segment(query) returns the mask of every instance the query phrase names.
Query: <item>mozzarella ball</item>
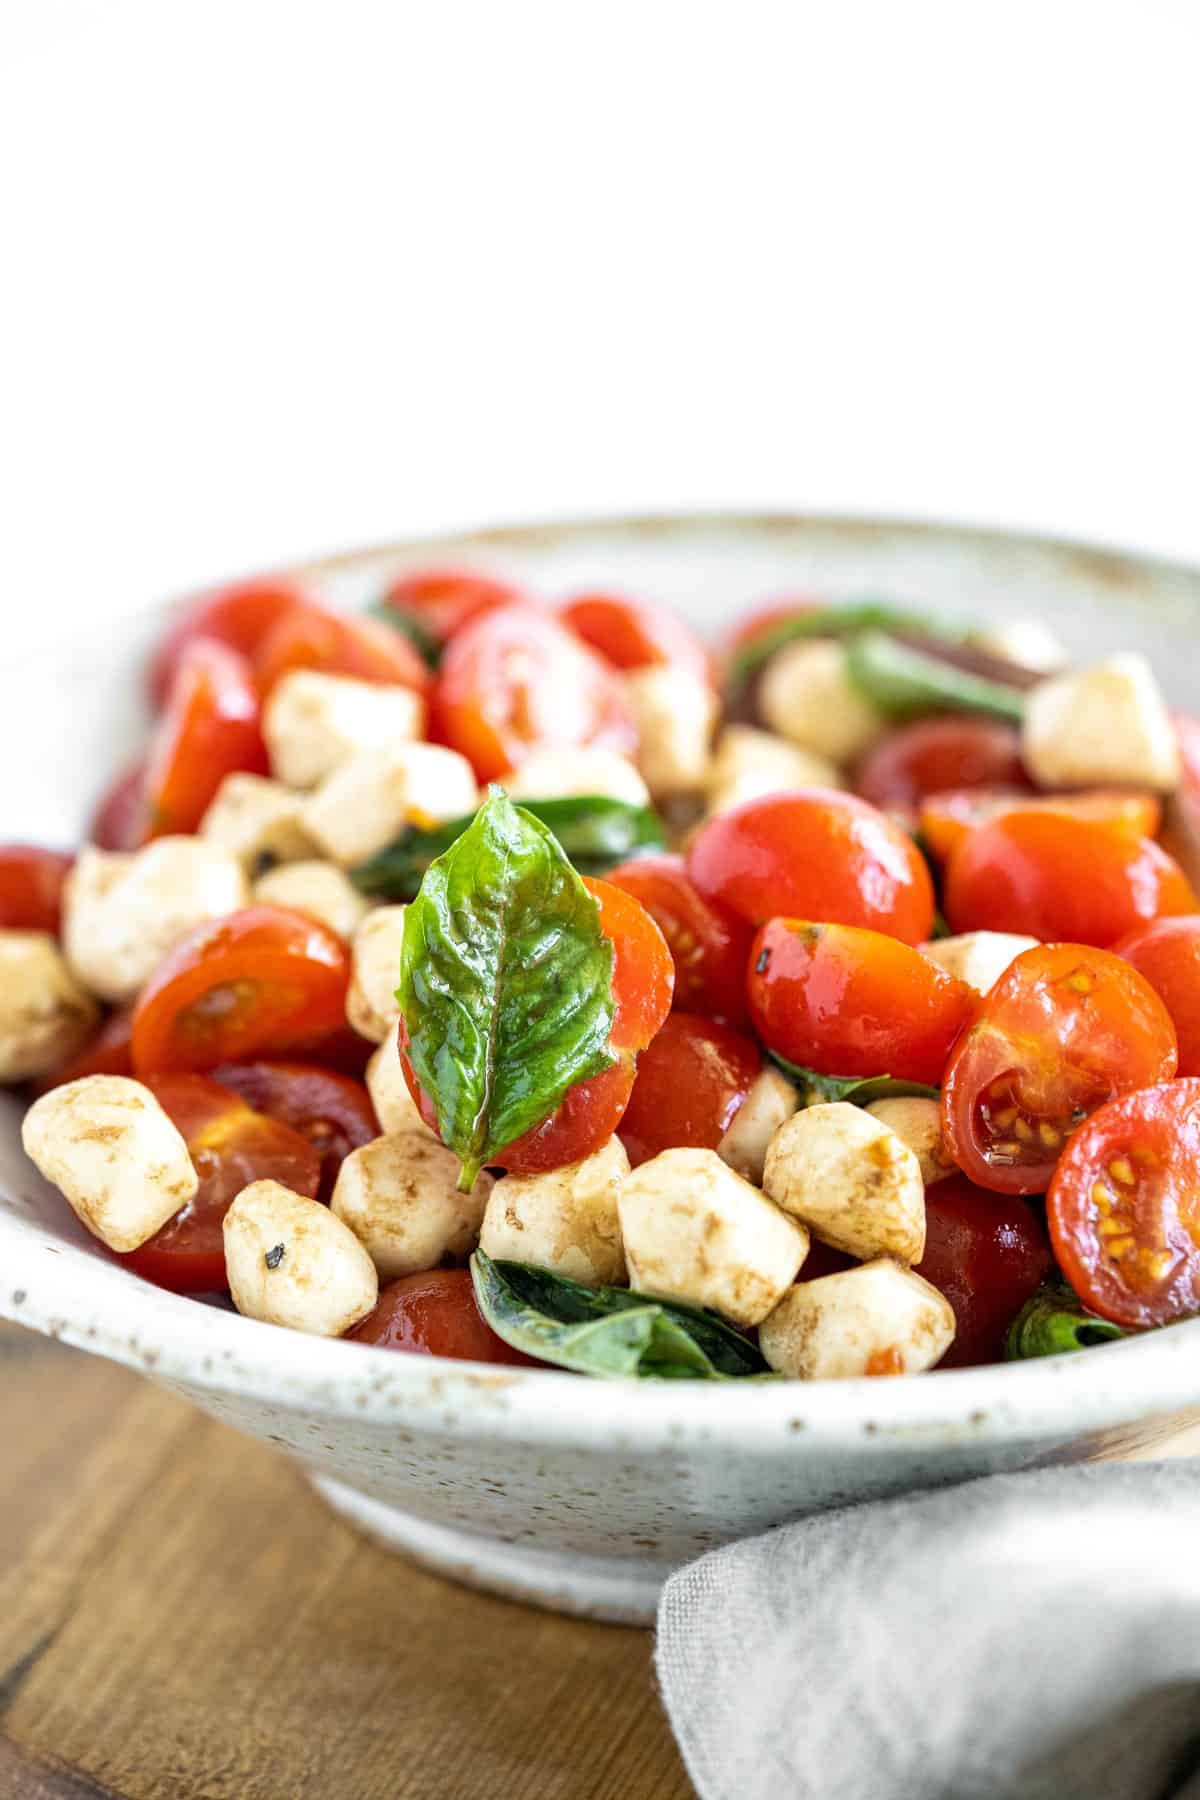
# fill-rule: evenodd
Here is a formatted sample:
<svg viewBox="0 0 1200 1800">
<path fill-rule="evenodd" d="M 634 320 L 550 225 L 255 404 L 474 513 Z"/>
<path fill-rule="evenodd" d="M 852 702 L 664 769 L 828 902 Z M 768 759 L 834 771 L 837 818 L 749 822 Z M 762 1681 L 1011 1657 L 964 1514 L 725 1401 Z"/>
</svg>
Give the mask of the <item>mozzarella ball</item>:
<svg viewBox="0 0 1200 1800">
<path fill-rule="evenodd" d="M 727 725 L 720 735 L 707 774 L 707 814 L 713 817 L 745 802 L 779 792 L 814 787 L 842 787 L 842 778 L 834 763 L 775 734 L 744 725 Z"/>
<path fill-rule="evenodd" d="M 863 1110 L 842 1101 L 811 1106 L 783 1123 L 765 1155 L 764 1191 L 789 1214 L 803 1222 L 821 1240 L 860 1259 L 888 1255 L 907 1263 L 919 1262 L 925 1247 L 924 1185 L 917 1156 L 892 1130 Z"/>
<path fill-rule="evenodd" d="M 383 1133 L 389 1135 L 405 1132 L 422 1132 L 436 1140 L 436 1136 L 424 1122 L 406 1083 L 400 1061 L 397 1031 L 389 1030 L 372 1055 L 366 1069 L 365 1082 Z"/>
<path fill-rule="evenodd" d="M 409 823 L 433 824 L 473 813 L 479 797 L 471 765 L 458 753 L 434 744 L 412 743 L 387 750 L 358 753 L 328 777 L 309 800 L 305 814 L 306 825 L 324 853 L 341 866 L 351 866 L 366 860 L 395 841 Z"/>
<path fill-rule="evenodd" d="M 938 1100 L 919 1096 L 896 1096 L 875 1101 L 864 1110 L 897 1135 L 915 1154 L 926 1187 L 955 1172 L 955 1165 L 946 1147 L 942 1130 L 941 1106 Z"/>
<path fill-rule="evenodd" d="M 266 1178 L 244 1188 L 227 1211 L 223 1228 L 226 1268 L 232 1300 L 238 1311 L 249 1318 L 324 1337 L 340 1337 L 368 1314 L 378 1300 L 378 1280 L 372 1260 L 354 1234 L 327 1207 Z"/>
<path fill-rule="evenodd" d="M 767 725 L 790 741 L 837 764 L 853 763 L 886 731 L 888 720 L 853 682 L 847 670 L 843 646 L 835 639 L 812 639 L 788 645 L 776 652 L 767 663 L 758 686 L 758 708 Z"/>
<path fill-rule="evenodd" d="M 934 940 L 921 946 L 922 954 L 948 973 L 964 982 L 980 994 L 987 994 L 1019 954 L 1038 946 L 1039 940 L 1026 935 L 980 931 Z"/>
<path fill-rule="evenodd" d="M 263 730 L 274 776 L 292 788 L 311 788 L 360 752 L 384 749 L 422 737 L 426 714 L 422 697 L 406 686 L 378 684 L 302 668 L 285 675 L 274 687 L 263 709 Z"/>
<path fill-rule="evenodd" d="M 622 1183 L 617 1202 L 630 1283 L 635 1290 L 716 1310 L 739 1325 L 755 1325 L 770 1312 L 793 1281 L 809 1250 L 808 1234 L 708 1149 L 678 1148 L 664 1151 L 632 1172 Z"/>
<path fill-rule="evenodd" d="M 799 1108 L 800 1100 L 796 1086 L 777 1068 L 767 1064 L 755 1079 L 717 1148 L 718 1155 L 742 1177 L 757 1186 L 762 1184 L 767 1149 L 776 1131 Z"/>
<path fill-rule="evenodd" d="M 60 1190 L 86 1229 L 116 1252 L 130 1252 L 144 1243 L 196 1195 L 199 1182 L 183 1137 L 149 1089 L 125 1076 L 91 1075 L 55 1088 L 34 1102 L 22 1121 L 22 1139 L 25 1151 L 44 1177 Z"/>
<path fill-rule="evenodd" d="M 923 1372 L 935 1366 L 949 1348 L 955 1336 L 955 1315 L 947 1299 L 921 1276 L 885 1258 L 794 1286 L 760 1327 L 758 1345 L 772 1370 L 795 1379 L 842 1379 Z"/>
<path fill-rule="evenodd" d="M 226 776 L 200 823 L 199 836 L 226 849 L 240 861 L 250 878 L 277 863 L 285 864 L 312 855 L 315 847 L 302 821 L 303 798 L 278 782 L 252 774 L 236 773 Z"/>
<path fill-rule="evenodd" d="M 718 701 L 708 681 L 697 671 L 677 665 L 662 664 L 631 670 L 624 678 L 625 697 L 638 734 L 637 765 L 650 790 L 655 796 L 668 796 L 698 791 L 704 784 L 710 757 L 710 742 L 719 711 Z"/>
<path fill-rule="evenodd" d="M 196 926 L 246 906 L 249 892 L 241 863 L 228 850 L 197 837 L 169 836 L 157 839 L 135 854 L 111 853 L 87 847 L 82 850 L 64 887 L 63 946 L 69 964 L 82 985 L 115 1004 L 132 999 L 177 941 Z"/>
<path fill-rule="evenodd" d="M 1170 715 L 1149 663 L 1141 653 L 1122 653 L 1089 668 L 1048 678 L 1026 695 L 1021 757 L 1034 780 L 1045 788 L 1061 788 L 1114 785 L 1138 786 L 1165 792 L 1174 791 L 1180 780 L 1179 751 Z"/>
<path fill-rule="evenodd" d="M 580 796 L 613 798 L 641 808 L 650 803 L 649 790 L 632 761 L 616 752 L 596 747 L 555 746 L 535 751 L 500 780 L 511 800 L 520 801 Z"/>
<path fill-rule="evenodd" d="M 90 995 L 75 980 L 53 937 L 43 932 L 0 930 L 0 1083 L 16 1083 L 47 1073 L 79 1051 L 99 1024 L 99 1010 Z"/>
<path fill-rule="evenodd" d="M 379 907 L 368 913 L 356 930 L 351 941 L 351 975 L 346 1004 L 347 1017 L 354 1030 L 370 1041 L 380 1043 L 393 1032 L 400 1013 L 396 993 L 399 983 L 405 909 L 402 905 Z"/>
<path fill-rule="evenodd" d="M 384 1136 L 352 1152 L 341 1165 L 331 1202 L 334 1213 L 353 1233 L 372 1258 L 381 1278 L 386 1281 L 437 1267 L 447 1256 L 466 1257 L 475 1247 L 493 1181 L 490 1175 L 480 1174 L 469 1194 L 457 1189 L 460 1166 L 458 1158 L 425 1131 L 408 1131 Z"/>
<path fill-rule="evenodd" d="M 301 912 L 317 919 L 342 938 L 350 940 L 359 925 L 372 909 L 369 901 L 359 892 L 341 869 L 321 858 L 284 864 L 259 878 L 254 887 L 254 900 Z"/>
<path fill-rule="evenodd" d="M 615 1137 L 583 1161 L 536 1175 L 505 1175 L 493 1188 L 486 1207 L 480 1237 L 481 1248 L 493 1259 L 526 1263 L 592 1287 L 622 1284 L 626 1273 L 617 1203 L 623 1180 L 629 1175 L 629 1159 L 619 1139 Z"/>
<path fill-rule="evenodd" d="M 970 641 L 981 650 L 1032 671 L 1048 674 L 1054 673 L 1066 666 L 1069 657 L 1065 647 L 1048 625 L 1039 619 L 1026 617 L 1000 623 L 994 626 L 972 632 Z"/>
</svg>

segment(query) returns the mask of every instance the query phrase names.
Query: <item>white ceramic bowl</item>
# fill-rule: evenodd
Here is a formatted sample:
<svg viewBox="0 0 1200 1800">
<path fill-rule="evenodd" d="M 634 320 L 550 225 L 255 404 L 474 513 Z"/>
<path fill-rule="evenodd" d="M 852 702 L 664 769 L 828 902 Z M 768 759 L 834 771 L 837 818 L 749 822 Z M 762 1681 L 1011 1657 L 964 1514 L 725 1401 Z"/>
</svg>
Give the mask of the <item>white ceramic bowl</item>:
<svg viewBox="0 0 1200 1800">
<path fill-rule="evenodd" d="M 827 1505 L 1029 1464 L 1154 1443 L 1200 1403 L 1200 1322 L 1071 1357 L 898 1380 L 807 1384 L 599 1383 L 549 1371 L 516 1371 L 392 1353 L 301 1336 L 157 1290 L 105 1259 L 21 1154 L 16 1100 L 0 1101 L 0 1314 L 141 1370 L 221 1418 L 295 1456 L 331 1502 L 377 1536 L 451 1575 L 544 1605 L 608 1619 L 648 1621 L 664 1574 L 706 1548 Z M 1194 643 L 1200 620 L 1200 573 L 1142 559 L 1030 539 L 919 525 L 784 517 L 655 518 L 525 527 L 441 539 L 330 560 L 312 570 L 333 597 L 358 605 L 399 568 L 435 561 L 473 562 L 554 597 L 586 586 L 624 588 L 675 604 L 704 628 L 726 625 L 746 606 L 779 593 L 807 591 L 836 598 L 869 594 L 987 616 L 1036 614 L 1050 621 L 1079 653 L 1140 645 L 1152 655 L 1173 699 L 1200 703 Z M 141 665 L 162 613 L 114 631 L 79 634 L 0 669 L 0 767 L 5 769 L 2 836 L 70 843 L 99 787 L 137 741 Z"/>
</svg>

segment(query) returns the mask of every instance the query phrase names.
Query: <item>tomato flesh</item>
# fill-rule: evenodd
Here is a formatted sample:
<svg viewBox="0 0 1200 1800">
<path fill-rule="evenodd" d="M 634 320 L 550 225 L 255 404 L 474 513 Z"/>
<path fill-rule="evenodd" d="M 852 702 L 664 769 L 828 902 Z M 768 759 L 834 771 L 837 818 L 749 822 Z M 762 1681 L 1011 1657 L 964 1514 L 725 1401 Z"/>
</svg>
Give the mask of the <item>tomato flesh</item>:
<svg viewBox="0 0 1200 1800">
<path fill-rule="evenodd" d="M 674 1004 L 682 1010 L 715 1015 L 737 1026 L 749 1021 L 745 993 L 745 969 L 753 932 L 747 923 L 729 909 L 700 895 L 688 876 L 681 856 L 650 855 L 619 866 L 606 876 L 609 884 L 623 889 L 640 902 L 661 930 L 674 965 Z"/>
<path fill-rule="evenodd" d="M 44 932 L 57 936 L 61 928 L 62 889 L 73 862 L 71 855 L 22 844 L 0 845 L 0 928 Z"/>
<path fill-rule="evenodd" d="M 110 851 L 129 852 L 135 850 L 146 840 L 146 769 L 144 760 L 122 772 L 104 793 L 95 811 L 88 832 L 88 840 L 98 848 Z"/>
<path fill-rule="evenodd" d="M 649 603 L 602 593 L 588 593 L 575 598 L 563 605 L 560 615 L 573 632 L 611 665 L 622 670 L 669 664 L 687 668 L 707 680 L 710 675 L 710 655 L 700 638 L 675 613 Z"/>
<path fill-rule="evenodd" d="M 598 902 L 601 928 L 613 946 L 612 988 L 615 1013 L 609 1041 L 614 1050 L 640 1051 L 651 1041 L 670 1011 L 674 982 L 673 962 L 666 940 L 651 914 L 632 894 L 604 879 L 583 877 L 584 885 Z"/>
<path fill-rule="evenodd" d="M 402 685 L 424 693 L 430 678 L 422 658 L 400 631 L 380 620 L 340 613 L 307 601 L 284 613 L 260 642 L 253 662 L 258 686 L 264 701 L 284 675 L 306 668 L 372 683 Z"/>
<path fill-rule="evenodd" d="M 1014 812 L 1036 812 L 1087 820 L 1133 837 L 1155 837 L 1162 819 L 1162 805 L 1153 793 L 1122 790 L 1093 790 L 1081 793 L 1039 797 L 1011 789 L 984 788 L 976 789 L 957 788 L 930 794 L 919 805 L 918 824 L 923 843 L 938 862 L 945 862 L 962 841 L 978 827 Z"/>
<path fill-rule="evenodd" d="M 462 1269 L 440 1269 L 399 1278 L 382 1289 L 376 1307 L 346 1335 L 347 1339 L 385 1349 L 462 1360 L 531 1367 L 541 1366 L 504 1342 L 489 1327 L 477 1308 L 470 1271 Z"/>
<path fill-rule="evenodd" d="M 638 1059 L 637 1076 L 619 1129 L 632 1166 L 637 1166 L 669 1148 L 685 1146 L 716 1149 L 761 1070 L 761 1053 L 752 1039 L 712 1019 L 675 1010 Z"/>
<path fill-rule="evenodd" d="M 289 1126 L 310 1144 L 321 1160 L 321 1179 L 318 1198 L 328 1203 L 345 1157 L 382 1134 L 369 1094 L 361 1083 L 331 1070 L 303 1062 L 261 1060 L 247 1063 L 218 1065 L 212 1072 L 212 1079 L 241 1097 L 254 1110 Z"/>
<path fill-rule="evenodd" d="M 980 1188 L 959 1175 L 935 1183 L 926 1193 L 926 1249 L 916 1271 L 947 1297 L 956 1315 L 956 1339 L 939 1364 L 941 1368 L 977 1365 L 1000 1360 L 1008 1327 L 1022 1307 L 1054 1270 L 1045 1227 L 1036 1210 L 1020 1195 L 1003 1196 Z"/>
<path fill-rule="evenodd" d="M 259 700 L 250 664 L 238 653 L 212 639 L 195 639 L 181 650 L 163 714 L 156 729 L 144 773 L 145 837 L 150 838 L 171 834 L 194 834 L 226 776 L 239 771 L 265 775 L 270 767 L 261 732 Z"/>
<path fill-rule="evenodd" d="M 156 706 L 165 704 L 183 653 L 198 638 L 214 640 L 252 660 L 266 635 L 285 616 L 309 601 L 300 585 L 282 578 L 262 578 L 236 584 L 199 599 L 188 607 L 161 643 L 150 668 L 150 694 Z"/>
<path fill-rule="evenodd" d="M 1114 947 L 1114 953 L 1129 961 L 1149 982 L 1165 1004 L 1175 1026 L 1179 1049 L 1178 1074 L 1182 1077 L 1200 1076 L 1200 916 L 1189 915 L 1157 920 L 1125 938 Z"/>
<path fill-rule="evenodd" d="M 1013 725 L 960 715 L 920 719 L 891 731 L 861 760 L 853 783 L 860 796 L 880 809 L 912 815 L 925 795 L 945 789 L 970 790 L 993 787 L 1031 788 L 1021 763 L 1019 734 Z"/>
<path fill-rule="evenodd" d="M 517 587 L 471 571 L 451 568 L 437 568 L 406 573 L 395 580 L 383 595 L 381 606 L 400 616 L 410 618 L 437 644 L 443 646 L 464 626 L 482 613 L 523 601 L 523 597 Z"/>
<path fill-rule="evenodd" d="M 1167 1010 L 1148 982 L 1120 957 L 1082 944 L 1041 945 L 1019 955 L 986 997 L 975 1022 L 959 1041 L 946 1068 L 942 1097 L 944 1137 L 954 1161 L 976 1184 L 1001 1193 L 1034 1194 L 1045 1192 L 1065 1143 L 1091 1113 L 1122 1092 L 1170 1079 L 1177 1065 L 1176 1037 Z"/>
</svg>

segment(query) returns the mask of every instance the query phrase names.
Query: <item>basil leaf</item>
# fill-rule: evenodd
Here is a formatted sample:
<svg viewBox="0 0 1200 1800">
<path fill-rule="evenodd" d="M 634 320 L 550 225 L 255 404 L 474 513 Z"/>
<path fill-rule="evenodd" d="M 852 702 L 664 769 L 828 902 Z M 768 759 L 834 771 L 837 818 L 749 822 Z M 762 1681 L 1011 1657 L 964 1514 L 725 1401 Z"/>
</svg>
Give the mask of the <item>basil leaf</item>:
<svg viewBox="0 0 1200 1800">
<path fill-rule="evenodd" d="M 654 810 L 602 795 L 521 801 L 522 808 L 551 829 L 571 864 L 582 874 L 601 874 L 627 859 L 665 847 L 662 824 Z M 416 894 L 430 862 L 445 852 L 470 825 L 473 814 L 430 829 L 410 827 L 392 844 L 352 871 L 351 878 L 362 892 L 393 901 L 410 901 Z"/>
<path fill-rule="evenodd" d="M 1045 1287 L 1027 1301 L 1009 1327 L 1004 1344 L 1004 1360 L 1019 1360 L 1078 1351 L 1127 1335 L 1121 1327 L 1086 1312 L 1069 1286 Z"/>
<path fill-rule="evenodd" d="M 614 1015 L 612 946 L 601 930 L 597 905 L 546 826 L 494 787 L 464 833 L 430 866 L 405 916 L 398 999 L 408 1029 L 410 1059 L 435 1107 L 442 1139 L 461 1159 L 460 1187 L 469 1190 L 481 1168 L 508 1144 L 550 1116 L 570 1087 L 612 1065 L 608 1042 Z"/>
<path fill-rule="evenodd" d="M 885 1098 L 912 1097 L 939 1098 L 939 1088 L 882 1074 L 874 1077 L 841 1077 L 826 1074 L 795 1064 L 773 1051 L 769 1051 L 770 1058 L 799 1086 L 806 1105 L 845 1101 L 863 1107 Z"/>
<path fill-rule="evenodd" d="M 711 1313 L 615 1287 L 592 1289 L 544 1270 L 508 1261 L 495 1262 L 479 1249 L 470 1260 L 475 1294 L 481 1314 L 494 1332 L 513 1348 L 558 1366 L 602 1378 L 633 1376 L 673 1379 L 722 1379 L 762 1375 L 766 1364 L 753 1342 Z"/>
<path fill-rule="evenodd" d="M 880 710 L 894 718 L 903 719 L 943 710 L 965 710 L 1019 723 L 1025 706 L 1019 689 L 972 674 L 877 631 L 869 631 L 851 639 L 846 646 L 846 670 L 852 681 Z"/>
<path fill-rule="evenodd" d="M 408 639 L 430 669 L 435 670 L 440 666 L 443 650 L 442 644 L 415 614 L 395 607 L 382 599 L 372 603 L 367 609 L 369 615 L 386 623 Z"/>
<path fill-rule="evenodd" d="M 866 631 L 927 635 L 955 643 L 964 641 L 969 628 L 957 621 L 914 612 L 879 601 L 870 600 L 820 607 L 764 629 L 739 650 L 729 667 L 727 683 L 731 699 L 742 694 L 754 676 L 777 651 L 794 642 L 814 638 L 844 637 Z"/>
</svg>

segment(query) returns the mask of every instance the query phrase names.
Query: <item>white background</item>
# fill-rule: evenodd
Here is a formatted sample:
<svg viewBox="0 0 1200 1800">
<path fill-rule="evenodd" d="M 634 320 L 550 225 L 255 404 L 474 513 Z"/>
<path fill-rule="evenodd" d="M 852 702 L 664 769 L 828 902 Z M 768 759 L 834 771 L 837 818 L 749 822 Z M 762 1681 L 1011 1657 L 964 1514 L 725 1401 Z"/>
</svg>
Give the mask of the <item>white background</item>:
<svg viewBox="0 0 1200 1800">
<path fill-rule="evenodd" d="M 448 524 L 621 507 L 728 504 L 910 513 L 1033 526 L 1200 557 L 1198 224 L 1200 8 L 1190 0 L 1005 0 L 1001 3 L 658 4 L 655 0 L 365 4 L 360 0 L 0 0 L 0 602 L 10 640 L 277 560 Z"/>
</svg>

